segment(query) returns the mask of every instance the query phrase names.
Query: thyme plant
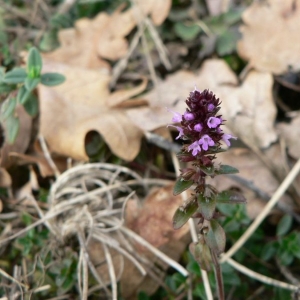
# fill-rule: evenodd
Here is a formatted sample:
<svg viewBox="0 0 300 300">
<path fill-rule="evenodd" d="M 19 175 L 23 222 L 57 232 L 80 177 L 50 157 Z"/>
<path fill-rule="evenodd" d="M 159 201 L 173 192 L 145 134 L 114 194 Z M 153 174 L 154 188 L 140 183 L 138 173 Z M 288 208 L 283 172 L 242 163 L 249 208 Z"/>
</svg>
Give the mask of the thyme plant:
<svg viewBox="0 0 300 300">
<path fill-rule="evenodd" d="M 189 199 L 181 206 L 177 210 L 173 218 L 173 225 L 176 230 L 181 227 L 191 218 L 197 219 L 197 224 L 198 242 L 190 244 L 190 250 L 202 269 L 210 272 L 212 264 L 214 267 L 218 289 L 219 299 L 224 300 L 224 293 L 221 270 L 218 261 L 219 255 L 224 252 L 226 240 L 225 233 L 218 220 L 221 216 L 217 209 L 217 203 L 227 203 L 234 204 L 246 202 L 245 198 L 237 192 L 231 191 L 226 191 L 220 192 L 213 186 L 206 183 L 206 176 L 213 177 L 217 175 L 239 173 L 236 168 L 226 165 L 218 164 L 217 166 L 214 162 L 217 153 L 225 151 L 221 146 L 221 140 L 230 147 L 230 140 L 237 138 L 229 134 L 224 133 L 221 128 L 225 121 L 218 113 L 220 109 L 220 101 L 213 93 L 208 90 L 201 92 L 195 88 L 186 100 L 187 110 L 182 114 L 172 111 L 173 115 L 172 121 L 179 125 L 168 125 L 176 128 L 179 133 L 176 139 L 180 139 L 184 141 L 184 145 L 178 155 L 180 161 L 186 163 L 190 163 L 190 167 L 183 168 L 177 181 L 174 188 L 174 194 L 177 195 L 193 186 L 193 191 Z"/>
</svg>

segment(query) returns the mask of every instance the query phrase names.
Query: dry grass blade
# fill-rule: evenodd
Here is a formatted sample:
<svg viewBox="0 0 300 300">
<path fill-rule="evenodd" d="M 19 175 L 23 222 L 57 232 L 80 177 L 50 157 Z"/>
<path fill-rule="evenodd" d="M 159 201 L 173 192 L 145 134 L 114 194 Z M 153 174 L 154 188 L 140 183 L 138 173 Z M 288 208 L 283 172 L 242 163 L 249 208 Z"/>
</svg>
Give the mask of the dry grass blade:
<svg viewBox="0 0 300 300">
<path fill-rule="evenodd" d="M 230 258 L 228 258 L 227 261 L 230 265 L 240 272 L 250 277 L 266 284 L 278 287 L 285 289 L 288 289 L 293 291 L 297 291 L 300 287 L 293 285 L 274 279 L 271 278 L 253 271 L 242 265 L 238 263 Z"/>
</svg>

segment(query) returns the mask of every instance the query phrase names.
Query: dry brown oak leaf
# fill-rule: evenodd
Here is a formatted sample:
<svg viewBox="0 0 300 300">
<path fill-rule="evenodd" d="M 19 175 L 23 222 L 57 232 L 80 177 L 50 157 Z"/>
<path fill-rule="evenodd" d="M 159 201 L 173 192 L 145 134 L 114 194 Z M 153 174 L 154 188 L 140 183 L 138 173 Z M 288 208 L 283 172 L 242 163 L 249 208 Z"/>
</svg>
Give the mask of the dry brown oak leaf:
<svg viewBox="0 0 300 300">
<path fill-rule="evenodd" d="M 60 44 L 60 48 L 50 53 L 44 54 L 43 57 L 53 61 L 78 66 L 94 69 L 110 69 L 109 64 L 103 59 L 116 60 L 124 56 L 127 52 L 128 48 L 128 44 L 125 38 L 138 23 L 145 17 L 150 14 L 154 24 L 159 25 L 163 22 L 168 15 L 171 5 L 171 0 L 139 0 L 130 8 L 123 12 L 119 9 L 110 15 L 106 13 L 102 12 L 93 19 L 83 18 L 77 21 L 74 28 L 59 30 L 58 37 Z"/>
<path fill-rule="evenodd" d="M 300 36 L 299 32 L 300 24 L 300 0 L 287 0 L 283 1 L 273 0 L 267 1 L 254 1 L 250 7 L 245 11 L 242 17 L 245 24 L 241 27 L 242 37 L 237 46 L 238 52 L 241 57 L 249 61 L 250 66 L 257 70 L 270 72 L 276 74 L 281 74 L 287 72 L 291 68 L 294 70 L 300 70 Z"/>
<path fill-rule="evenodd" d="M 284 123 L 282 122 L 277 124 L 277 129 L 281 137 L 285 142 L 288 149 L 288 153 L 295 159 L 299 159 L 300 157 L 300 114 L 298 111 L 293 117 L 290 123 Z"/>
<path fill-rule="evenodd" d="M 49 145 L 51 151 L 53 152 L 80 160 L 88 160 L 85 150 L 85 138 L 87 133 L 94 130 L 99 132 L 114 154 L 125 160 L 133 160 L 139 151 L 142 131 L 134 125 L 125 113 L 126 109 L 117 107 L 119 104 L 144 90 L 146 86 L 145 80 L 139 85 L 133 89 L 120 91 L 110 95 L 108 85 L 110 80 L 110 76 L 95 70 L 50 62 L 44 59 L 44 72 L 58 72 L 66 76 L 66 81 L 61 85 L 54 87 L 48 87 L 41 85 L 38 88 L 40 103 L 40 134 L 43 135 Z M 112 99 L 114 106 L 110 106 L 110 99 Z M 131 105 L 135 105 L 133 99 Z"/>
<path fill-rule="evenodd" d="M 159 82 L 154 90 L 142 97 L 149 102 L 151 106 L 128 109 L 127 113 L 131 120 L 140 128 L 144 131 L 150 131 L 167 125 L 171 123 L 172 114 L 168 112 L 166 108 L 178 112 L 183 113 L 186 109 L 185 100 L 194 87 L 195 84 L 199 90 L 209 89 L 215 93 L 218 98 L 222 101 L 221 108 L 221 113 L 226 121 L 227 128 L 251 147 L 266 148 L 278 138 L 274 126 L 274 122 L 276 115 L 276 109 L 272 95 L 272 90 L 273 80 L 271 74 L 253 71 L 249 73 L 242 84 L 238 86 L 238 80 L 235 74 L 223 60 L 219 59 L 213 59 L 205 61 L 198 73 L 195 74 L 187 71 L 180 71 L 167 77 L 166 80 Z"/>
</svg>

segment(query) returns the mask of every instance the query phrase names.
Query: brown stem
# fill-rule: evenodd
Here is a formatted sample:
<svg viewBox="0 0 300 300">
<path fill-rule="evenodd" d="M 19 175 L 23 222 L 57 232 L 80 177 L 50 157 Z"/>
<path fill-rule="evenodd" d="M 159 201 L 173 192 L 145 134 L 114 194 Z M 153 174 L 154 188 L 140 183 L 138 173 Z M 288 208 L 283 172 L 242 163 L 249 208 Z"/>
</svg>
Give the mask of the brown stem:
<svg viewBox="0 0 300 300">
<path fill-rule="evenodd" d="M 218 296 L 219 300 L 225 300 L 224 288 L 223 283 L 223 278 L 220 264 L 219 263 L 216 255 L 215 252 L 211 250 L 211 254 L 214 266 L 215 276 L 217 284 L 218 290 Z"/>
</svg>

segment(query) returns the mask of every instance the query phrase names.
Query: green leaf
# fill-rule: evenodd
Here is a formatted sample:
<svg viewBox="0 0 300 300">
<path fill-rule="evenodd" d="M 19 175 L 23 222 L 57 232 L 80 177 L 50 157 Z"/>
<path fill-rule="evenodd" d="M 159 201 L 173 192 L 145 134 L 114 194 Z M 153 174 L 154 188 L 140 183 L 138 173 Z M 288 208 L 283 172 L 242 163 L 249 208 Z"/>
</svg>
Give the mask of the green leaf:
<svg viewBox="0 0 300 300">
<path fill-rule="evenodd" d="M 177 36 L 181 38 L 181 39 L 185 41 L 189 41 L 195 39 L 197 35 L 201 32 L 201 27 L 195 24 L 187 25 L 181 22 L 176 22 L 178 23 L 175 23 L 174 29 Z"/>
<path fill-rule="evenodd" d="M 30 78 L 35 78 L 39 77 L 41 72 L 42 66 L 42 61 L 41 56 L 38 50 L 34 47 L 32 47 L 29 52 L 28 56 L 27 65 L 27 72 Z"/>
<path fill-rule="evenodd" d="M 204 234 L 204 238 L 206 242 L 210 249 L 216 253 L 218 255 L 224 252 L 225 247 L 226 243 L 226 236 L 224 230 L 216 220 L 212 219 L 210 222 L 210 226 L 209 230 L 205 236 Z"/>
<path fill-rule="evenodd" d="M 39 45 L 39 48 L 43 51 L 48 52 L 46 51 L 51 51 L 58 47 L 59 45 L 58 39 L 57 36 L 57 30 L 55 29 L 49 29 L 51 30 L 44 33 Z"/>
<path fill-rule="evenodd" d="M 200 168 L 206 175 L 210 176 L 215 174 L 215 168 L 213 166 L 211 167 L 200 166 Z"/>
<path fill-rule="evenodd" d="M 25 104 L 30 94 L 30 90 L 29 92 L 24 85 L 19 89 L 17 96 L 17 99 L 18 103 L 19 103 L 23 105 Z"/>
<path fill-rule="evenodd" d="M 26 89 L 30 92 L 35 89 L 38 84 L 39 84 L 40 80 L 40 78 L 33 78 L 27 77 L 25 80 L 24 84 L 25 84 Z"/>
<path fill-rule="evenodd" d="M 214 196 L 212 197 L 206 197 L 202 194 L 199 194 L 198 199 L 199 208 L 202 215 L 206 220 L 210 220 L 213 216 L 215 211 L 216 205 L 216 201 Z"/>
<path fill-rule="evenodd" d="M 176 182 L 173 190 L 173 194 L 176 195 L 180 194 L 181 193 L 186 190 L 193 185 L 194 181 L 192 180 L 190 180 L 186 181 L 182 179 L 184 178 L 179 177 L 179 178 Z"/>
<path fill-rule="evenodd" d="M 41 75 L 41 83 L 47 86 L 53 86 L 58 85 L 64 82 L 66 77 L 61 74 L 57 73 L 46 73 Z"/>
<path fill-rule="evenodd" d="M 36 116 L 38 113 L 39 109 L 39 105 L 38 100 L 36 96 L 32 94 L 30 94 L 29 98 L 27 100 L 24 104 L 24 107 L 27 113 L 32 117 Z"/>
<path fill-rule="evenodd" d="M 6 134 L 8 143 L 13 144 L 16 139 L 17 135 L 18 135 L 19 129 L 20 126 L 18 117 L 17 117 L 12 114 L 6 119 L 5 123 L 6 125 Z"/>
<path fill-rule="evenodd" d="M 216 201 L 219 203 L 226 203 L 233 204 L 242 203 L 246 203 L 246 199 L 241 193 L 234 191 L 222 191 L 216 195 Z"/>
<path fill-rule="evenodd" d="M 16 88 L 14 87 L 16 86 L 9 85 L 5 83 L 0 82 L 0 94 L 7 94 Z"/>
<path fill-rule="evenodd" d="M 292 217 L 290 215 L 286 215 L 284 216 L 283 216 L 277 226 L 276 232 L 277 236 L 282 236 L 286 234 L 291 228 L 292 224 Z"/>
<path fill-rule="evenodd" d="M 277 249 L 277 246 L 275 242 L 271 242 L 264 245 L 261 251 L 261 257 L 260 257 L 263 261 L 267 261 L 271 259 L 275 254 Z"/>
<path fill-rule="evenodd" d="M 228 30 L 224 32 L 218 37 L 216 44 L 216 49 L 219 56 L 222 56 L 227 55 L 232 53 L 236 50 L 236 46 L 239 36 L 238 32 L 233 30 Z"/>
<path fill-rule="evenodd" d="M 4 121 L 5 120 L 13 114 L 16 106 L 17 102 L 16 98 L 9 98 L 2 104 L 1 111 L 1 117 Z"/>
<path fill-rule="evenodd" d="M 198 209 L 198 204 L 195 198 L 192 198 L 190 202 L 189 202 L 184 206 L 179 207 L 176 211 L 173 217 L 173 227 L 174 229 L 178 229 L 182 227 Z"/>
<path fill-rule="evenodd" d="M 205 243 L 198 242 L 196 243 L 191 243 L 189 247 L 190 252 L 198 263 L 201 269 L 207 271 L 208 273 L 211 269 L 212 259 L 210 251 L 208 247 Z"/>
<path fill-rule="evenodd" d="M 235 168 L 231 166 L 227 165 L 221 165 L 218 170 L 217 168 L 215 171 L 215 174 L 219 175 L 222 174 L 232 174 L 239 173 L 238 169 Z"/>
<path fill-rule="evenodd" d="M 3 82 L 5 74 L 5 68 L 4 67 L 0 67 L 0 82 Z"/>
<path fill-rule="evenodd" d="M 6 73 L 4 77 L 4 82 L 10 84 L 14 84 L 23 83 L 25 79 L 27 76 L 26 71 L 22 68 L 14 68 L 14 69 Z"/>
</svg>

